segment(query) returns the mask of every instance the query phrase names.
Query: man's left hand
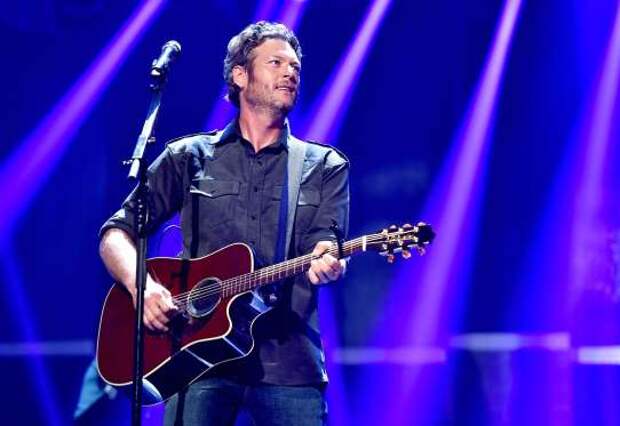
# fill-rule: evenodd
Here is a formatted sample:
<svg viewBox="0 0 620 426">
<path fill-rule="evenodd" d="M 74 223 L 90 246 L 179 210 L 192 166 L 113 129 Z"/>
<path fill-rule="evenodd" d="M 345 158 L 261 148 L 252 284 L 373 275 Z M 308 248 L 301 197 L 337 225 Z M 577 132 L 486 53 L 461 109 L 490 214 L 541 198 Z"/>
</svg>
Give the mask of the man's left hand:
<svg viewBox="0 0 620 426">
<path fill-rule="evenodd" d="M 327 250 L 333 247 L 334 243 L 330 241 L 319 241 L 316 245 L 312 253 L 318 259 L 312 260 L 310 269 L 307 271 L 307 275 L 311 283 L 316 285 L 323 284 L 339 279 L 344 274 L 346 267 L 346 262 L 343 258 L 339 260 L 327 253 Z"/>
</svg>

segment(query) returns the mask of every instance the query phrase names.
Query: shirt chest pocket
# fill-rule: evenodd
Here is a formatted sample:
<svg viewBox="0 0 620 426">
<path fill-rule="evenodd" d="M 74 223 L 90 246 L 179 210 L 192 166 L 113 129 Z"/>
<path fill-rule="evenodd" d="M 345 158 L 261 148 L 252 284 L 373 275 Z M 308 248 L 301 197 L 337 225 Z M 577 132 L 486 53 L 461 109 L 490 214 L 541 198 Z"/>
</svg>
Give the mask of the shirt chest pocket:
<svg viewBox="0 0 620 426">
<path fill-rule="evenodd" d="M 301 187 L 299 193 L 295 221 L 295 233 L 301 233 L 306 232 L 311 224 L 315 216 L 320 203 L 320 194 L 319 190 L 311 187 Z M 273 206 L 276 209 L 273 214 L 275 219 L 277 220 L 281 203 L 283 186 L 274 186 L 272 194 Z"/>
<path fill-rule="evenodd" d="M 209 229 L 219 224 L 231 221 L 235 218 L 235 209 L 240 191 L 240 183 L 237 181 L 231 181 L 207 179 L 202 179 L 198 180 L 193 180 L 189 190 L 191 200 L 193 216 L 200 222 L 201 228 L 205 229 Z"/>
<path fill-rule="evenodd" d="M 314 188 L 302 188 L 300 189 L 297 207 L 297 211 L 295 225 L 295 229 L 297 233 L 301 233 L 309 231 L 309 227 L 310 227 L 318 209 L 320 202 L 320 192 Z"/>
</svg>

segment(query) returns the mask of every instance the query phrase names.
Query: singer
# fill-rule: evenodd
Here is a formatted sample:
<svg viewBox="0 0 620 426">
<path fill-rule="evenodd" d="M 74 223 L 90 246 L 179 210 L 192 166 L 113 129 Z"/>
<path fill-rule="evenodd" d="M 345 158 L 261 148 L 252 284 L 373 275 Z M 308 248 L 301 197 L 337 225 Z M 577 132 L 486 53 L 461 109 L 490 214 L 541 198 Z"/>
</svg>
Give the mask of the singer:
<svg viewBox="0 0 620 426">
<path fill-rule="evenodd" d="M 316 258 L 307 272 L 277 287 L 261 292 L 261 297 L 273 309 L 258 319 L 253 327 L 254 347 L 248 356 L 218 365 L 166 402 L 165 425 L 233 425 L 240 410 L 246 410 L 257 425 L 322 425 L 326 423 L 327 409 L 324 395 L 327 379 L 318 323 L 317 291 L 320 285 L 339 279 L 345 271 L 345 262 L 325 253 L 337 239 L 332 223 L 336 223 L 346 234 L 349 213 L 348 160 L 333 148 L 311 142 L 300 142 L 292 136 L 287 116 L 294 106 L 300 89 L 302 52 L 297 36 L 282 24 L 261 21 L 250 25 L 229 41 L 224 64 L 224 78 L 228 86 L 227 98 L 238 110 L 237 117 L 222 130 L 185 136 L 170 142 L 148 171 L 149 207 L 148 229 L 150 234 L 174 214 L 180 212 L 183 237 L 183 258 L 202 257 L 235 242 L 244 242 L 253 248 L 256 258 L 265 265 L 312 252 Z M 134 221 L 136 206 L 133 192 L 101 229 L 100 254 L 110 274 L 135 297 L 136 255 Z M 178 308 L 167 289 L 148 275 L 145 296 L 144 323 L 151 333 L 169 333 Z M 293 143 L 304 146 L 300 158 L 294 157 Z M 165 60 L 152 70 L 158 74 L 166 72 Z M 297 202 L 289 203 L 290 194 L 297 194 Z M 175 51 L 172 45 L 166 55 L 173 55 Z"/>
</svg>

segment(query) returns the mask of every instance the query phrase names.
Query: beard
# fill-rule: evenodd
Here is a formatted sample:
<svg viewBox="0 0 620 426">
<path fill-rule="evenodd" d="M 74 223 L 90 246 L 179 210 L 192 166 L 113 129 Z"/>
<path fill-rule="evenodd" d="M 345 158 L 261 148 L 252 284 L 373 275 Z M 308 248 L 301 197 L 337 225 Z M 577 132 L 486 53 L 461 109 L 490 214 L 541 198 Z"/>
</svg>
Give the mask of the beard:
<svg viewBox="0 0 620 426">
<path fill-rule="evenodd" d="M 284 92 L 274 86 L 263 84 L 257 81 L 250 75 L 249 83 L 245 95 L 246 101 L 254 108 L 266 110 L 273 114 L 282 115 L 286 116 L 293 108 L 297 100 L 298 94 L 298 88 L 293 92 Z"/>
</svg>

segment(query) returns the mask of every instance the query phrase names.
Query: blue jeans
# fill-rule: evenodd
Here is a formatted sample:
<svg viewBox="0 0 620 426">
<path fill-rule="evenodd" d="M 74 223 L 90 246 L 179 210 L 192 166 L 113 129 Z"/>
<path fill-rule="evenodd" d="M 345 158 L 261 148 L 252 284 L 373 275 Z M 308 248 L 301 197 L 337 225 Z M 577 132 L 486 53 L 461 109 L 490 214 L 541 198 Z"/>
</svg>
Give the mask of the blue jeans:
<svg viewBox="0 0 620 426">
<path fill-rule="evenodd" d="M 280 386 L 264 384 L 247 385 L 225 378 L 213 377 L 200 380 L 192 384 L 183 392 L 176 395 L 167 402 L 164 421 L 164 426 L 233 426 L 240 410 L 246 410 L 256 426 L 322 426 L 326 424 L 327 408 L 323 386 Z"/>
</svg>

